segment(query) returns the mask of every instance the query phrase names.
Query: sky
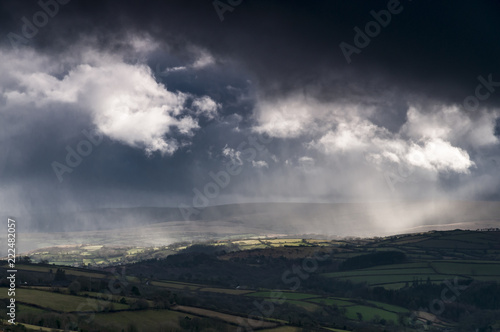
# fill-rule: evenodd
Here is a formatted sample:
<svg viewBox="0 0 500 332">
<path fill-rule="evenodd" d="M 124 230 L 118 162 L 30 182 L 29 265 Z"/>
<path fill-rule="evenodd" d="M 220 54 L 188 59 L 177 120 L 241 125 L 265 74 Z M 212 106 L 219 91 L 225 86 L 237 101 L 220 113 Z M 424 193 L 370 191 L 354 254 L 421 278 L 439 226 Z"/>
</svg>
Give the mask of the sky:
<svg viewBox="0 0 500 332">
<path fill-rule="evenodd" d="M 500 183 L 500 42 L 500 3 L 493 1 L 306 1 L 242 0 L 199 1 L 191 0 L 147 1 L 40 0 L 0 2 L 0 210 L 4 215 L 56 213 L 110 207 L 156 206 L 180 207 L 184 213 L 210 205 L 250 202 L 356 202 L 398 200 L 498 200 Z"/>
</svg>

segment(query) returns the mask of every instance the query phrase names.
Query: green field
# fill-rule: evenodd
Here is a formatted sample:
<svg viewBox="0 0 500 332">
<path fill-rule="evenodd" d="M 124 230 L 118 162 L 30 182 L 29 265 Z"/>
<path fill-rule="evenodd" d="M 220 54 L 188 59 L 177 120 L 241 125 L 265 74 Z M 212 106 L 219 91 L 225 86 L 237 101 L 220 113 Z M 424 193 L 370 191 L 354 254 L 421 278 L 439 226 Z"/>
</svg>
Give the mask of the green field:
<svg viewBox="0 0 500 332">
<path fill-rule="evenodd" d="M 313 311 L 317 310 L 321 308 L 322 307 L 316 304 L 303 301 L 291 300 L 285 300 L 284 303 L 287 303 L 295 305 L 305 309 L 309 311 Z"/>
<path fill-rule="evenodd" d="M 392 321 L 396 323 L 398 322 L 398 315 L 394 313 L 381 309 L 377 308 L 360 305 L 356 305 L 350 306 L 345 307 L 347 311 L 346 315 L 349 319 L 358 320 L 358 313 L 362 314 L 362 321 L 370 321 L 374 320 L 377 316 L 382 319 L 384 319 L 387 321 Z"/>
<path fill-rule="evenodd" d="M 39 272 L 50 273 L 51 270 L 54 274 L 59 267 L 64 270 L 66 275 L 79 276 L 97 278 L 103 278 L 107 276 L 102 273 L 90 271 L 83 271 L 76 269 L 68 267 L 51 266 L 39 265 L 35 265 L 17 264 L 16 266 L 17 270 L 22 270 Z M 0 267 L 6 267 L 6 264 Z"/>
<path fill-rule="evenodd" d="M 83 291 L 78 293 L 79 296 L 87 296 L 92 298 L 101 299 L 108 301 L 118 302 L 122 299 L 126 300 L 128 304 L 132 303 L 137 300 L 137 298 L 119 295 L 113 295 L 108 292 L 109 293 L 95 292 Z M 151 306 L 155 305 L 153 301 L 147 300 L 147 301 L 150 306 Z M 117 309 L 116 306 L 115 309 Z"/>
<path fill-rule="evenodd" d="M 413 274 L 401 274 L 393 275 L 389 274 L 385 275 L 363 275 L 359 276 L 341 277 L 337 279 L 344 280 L 349 280 L 354 283 L 366 283 L 371 286 L 383 285 L 396 283 L 401 284 L 405 284 L 407 281 L 410 285 L 416 277 L 424 281 L 426 281 L 429 277 L 431 282 L 436 283 L 440 283 L 445 280 L 450 278 L 450 275 L 432 274 Z"/>
<path fill-rule="evenodd" d="M 302 329 L 301 328 L 286 326 L 281 326 L 283 327 L 279 327 L 271 329 L 265 329 L 259 331 L 263 332 L 301 332 Z"/>
<path fill-rule="evenodd" d="M 426 268 L 406 268 L 397 269 L 399 268 L 387 269 L 368 269 L 337 272 L 322 274 L 326 277 L 345 278 L 349 277 L 370 276 L 379 276 L 390 275 L 412 275 L 435 274 L 434 270 L 428 267 Z"/>
<path fill-rule="evenodd" d="M 56 329 L 52 328 L 42 327 L 34 325 L 24 323 L 20 324 L 27 328 L 28 331 L 47 332 L 64 332 L 64 330 L 60 329 Z"/>
<path fill-rule="evenodd" d="M 411 285 L 415 278 L 424 283 L 429 278 L 432 283 L 440 283 L 447 279 L 451 279 L 455 277 L 462 279 L 493 280 L 500 281 L 500 264 L 495 262 L 479 263 L 473 261 L 449 260 L 432 261 L 426 262 L 420 262 L 379 266 L 362 269 L 336 272 L 322 274 L 322 276 L 342 280 L 348 280 L 354 283 L 365 283 L 371 286 L 382 286 L 388 289 L 396 289 L 404 287 L 406 284 Z"/>
<path fill-rule="evenodd" d="M 412 263 L 397 264 L 387 265 L 382 265 L 371 267 L 362 270 L 369 270 L 367 271 L 376 270 L 380 270 L 409 269 L 418 269 L 427 268 L 429 267 L 429 263 L 425 262 L 416 262 Z"/>
<path fill-rule="evenodd" d="M 151 281 L 151 285 L 154 286 L 169 288 L 179 289 L 183 289 L 196 290 L 203 286 L 199 285 L 198 285 L 183 283 L 170 282 L 160 281 Z"/>
<path fill-rule="evenodd" d="M 127 331 L 133 326 L 137 327 L 139 331 L 149 332 L 150 331 L 158 331 L 162 329 L 167 330 L 171 328 L 179 328 L 178 320 L 187 317 L 193 318 L 192 315 L 169 310 L 146 310 L 148 311 L 104 313 L 96 314 L 95 317 L 95 322 L 110 329 L 113 328 L 118 331 L 126 330 Z"/>
<path fill-rule="evenodd" d="M 317 298 L 315 299 L 309 299 L 308 302 L 312 302 L 324 305 L 332 305 L 343 306 L 354 305 L 354 303 L 343 299 L 333 298 Z"/>
<path fill-rule="evenodd" d="M 468 262 L 460 261 L 456 262 L 444 261 L 437 262 L 432 262 L 431 264 L 434 269 L 439 273 L 459 275 L 468 275 L 473 276 L 477 275 L 488 276 L 500 276 L 500 263 L 497 262 L 485 263 Z"/>
<path fill-rule="evenodd" d="M 409 311 L 408 309 L 398 306 L 384 303 L 375 301 L 366 301 L 369 303 L 388 311 L 390 311 L 398 313 L 408 313 Z"/>
<path fill-rule="evenodd" d="M 292 300 L 298 300 L 318 297 L 318 295 L 312 294 L 301 293 L 285 292 L 277 293 L 279 292 L 253 292 L 255 293 L 250 293 L 245 296 L 250 296 L 268 298 L 276 298 L 278 295 L 280 299 Z"/>
<path fill-rule="evenodd" d="M 20 304 L 16 304 L 17 309 L 18 307 L 19 312 L 23 314 L 23 315 L 28 314 L 38 314 L 46 312 L 47 311 L 36 307 Z"/>
<path fill-rule="evenodd" d="M 98 304 L 99 301 L 82 297 L 32 289 L 18 289 L 16 291 L 16 301 L 39 306 L 43 308 L 47 308 L 55 311 L 64 312 L 85 311 L 100 311 L 104 309 L 103 306 Z M 129 309 L 128 305 L 117 303 L 113 303 L 115 310 Z M 0 298 L 7 298 L 7 292 L 0 292 Z"/>
<path fill-rule="evenodd" d="M 210 292 L 227 294 L 236 295 L 240 295 L 247 294 L 253 292 L 250 290 L 231 289 L 221 288 L 213 288 L 207 287 L 209 288 L 200 288 L 199 291 L 206 292 Z"/>
</svg>

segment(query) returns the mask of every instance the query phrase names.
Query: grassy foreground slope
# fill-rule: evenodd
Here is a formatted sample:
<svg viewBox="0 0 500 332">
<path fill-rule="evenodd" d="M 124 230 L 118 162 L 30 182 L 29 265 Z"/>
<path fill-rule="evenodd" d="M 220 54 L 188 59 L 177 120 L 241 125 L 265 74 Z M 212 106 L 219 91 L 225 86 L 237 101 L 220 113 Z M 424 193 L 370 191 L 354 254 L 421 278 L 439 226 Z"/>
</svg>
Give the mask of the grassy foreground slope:
<svg viewBox="0 0 500 332">
<path fill-rule="evenodd" d="M 20 283 L 17 298 L 19 305 L 18 321 L 43 327 L 90 331 L 194 331 L 198 330 L 233 331 L 264 321 L 259 329 L 279 331 L 418 331 L 420 322 L 436 331 L 465 331 L 500 328 L 499 244 L 499 231 L 448 231 L 401 235 L 383 238 L 345 239 L 274 238 L 222 240 L 189 246 L 178 246 L 176 252 L 164 258 L 152 257 L 137 263 L 91 269 L 27 263 L 18 265 Z M 429 305 L 435 300 L 440 300 L 446 286 L 445 279 L 460 289 L 455 300 L 444 303 L 443 312 L 434 312 Z M 94 310 L 81 312 L 81 303 Z M 6 286 L 5 278 L 0 284 Z"/>
</svg>

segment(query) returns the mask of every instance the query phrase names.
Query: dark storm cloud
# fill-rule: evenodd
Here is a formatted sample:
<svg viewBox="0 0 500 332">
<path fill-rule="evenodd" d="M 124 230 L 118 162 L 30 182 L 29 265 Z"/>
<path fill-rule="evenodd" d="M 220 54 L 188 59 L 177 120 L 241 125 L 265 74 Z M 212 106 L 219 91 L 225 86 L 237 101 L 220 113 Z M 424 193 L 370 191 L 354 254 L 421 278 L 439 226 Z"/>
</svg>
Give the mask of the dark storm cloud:
<svg viewBox="0 0 500 332">
<path fill-rule="evenodd" d="M 418 104 L 422 114 L 437 112 L 433 104 L 461 105 L 466 96 L 474 95 L 479 75 L 486 78 L 490 73 L 496 83 L 500 81 L 499 61 L 500 5 L 492 1 L 464 2 L 409 1 L 261 1 L 245 0 L 224 13 L 222 22 L 212 1 L 177 0 L 173 1 L 72 1 L 58 5 L 58 11 L 28 41 L 38 55 L 65 59 L 53 75 L 61 80 L 74 66 L 67 58 L 75 58 L 88 47 L 97 52 L 122 54 L 126 64 L 147 63 L 158 82 L 163 83 L 169 91 L 208 96 L 221 105 L 216 118 L 196 117 L 199 127 L 192 136 L 173 131 L 172 135 L 182 146 L 170 156 L 162 156 L 157 151 L 147 158 L 142 148 L 105 137 L 100 145 L 60 182 L 51 166 L 54 161 L 64 163 L 68 146 L 75 148 L 85 137 L 81 131 L 93 129 L 95 124 L 88 113 L 70 111 L 59 105 L 42 107 L 37 114 L 30 114 L 30 105 L 16 112 L 0 112 L 1 122 L 16 124 L 18 129 L 1 133 L 2 145 L 1 178 L 9 185 L 23 184 L 16 193 L 27 205 L 20 210 L 67 204 L 71 207 L 87 206 L 174 205 L 181 201 L 191 201 L 194 188 L 202 188 L 210 180 L 209 171 L 217 172 L 224 167 L 223 147 L 235 148 L 249 137 L 258 120 L 256 109 L 260 102 L 271 102 L 299 94 L 315 99 L 311 103 L 299 101 L 295 105 L 320 108 L 329 103 L 354 104 L 376 110 L 361 117 L 395 135 L 408 123 L 408 104 Z M 294 136 L 279 136 L 267 147 L 275 159 L 254 160 L 256 167 L 249 161 L 245 172 L 234 180 L 213 203 L 221 202 L 233 195 L 314 198 L 351 198 L 360 193 L 369 197 L 385 184 L 384 173 L 352 156 L 342 156 L 341 164 L 319 152 L 322 141 L 330 142 L 340 124 L 319 132 L 300 131 Z M 42 9 L 38 2 L 3 1 L 0 10 L 2 44 L 3 50 L 11 50 L 10 34 L 24 35 L 21 27 Z M 371 11 L 378 13 L 387 10 L 389 5 L 400 8 L 370 41 L 347 61 L 339 44 L 346 43 L 356 46 L 356 27 L 364 31 L 367 23 L 375 20 Z M 478 183 L 489 183 L 481 176 L 496 171 L 491 148 L 467 150 L 477 163 L 471 177 L 479 177 Z M 137 55 L 130 40 L 131 36 L 147 36 L 160 45 L 144 59 Z M 446 177 L 438 176 L 419 182 L 423 186 L 438 181 L 446 191 L 462 188 L 460 174 Z M 488 98 L 480 101 L 482 107 L 496 108 L 500 102 L 500 91 L 490 91 Z M 205 50 L 213 58 L 214 64 L 201 69 L 194 68 L 194 64 Z M 378 138 L 365 123 L 353 121 L 353 128 Z M 403 189 L 413 193 L 422 188 L 409 178 Z M 314 110 L 295 122 L 304 123 Z M 431 123 L 424 119 L 413 127 L 424 126 Z M 493 189 L 487 189 L 488 198 L 497 195 Z M 358 184 L 360 178 L 369 183 L 365 188 Z M 317 116 L 318 122 L 327 123 L 330 119 Z M 426 153 L 426 146 L 422 145 L 416 152 Z M 12 82 L 4 82 L 4 91 L 11 87 Z M 292 117 L 295 112 L 292 108 L 286 115 Z M 303 165 L 312 162 L 306 173 Z M 356 188 L 351 192 L 342 190 L 346 187 Z M 42 5 L 56 2 L 41 0 Z M 27 187 L 38 187 L 30 193 Z"/>
<path fill-rule="evenodd" d="M 367 23 L 374 20 L 369 11 L 386 11 L 389 1 L 285 1 L 243 1 L 231 11 L 224 12 L 224 21 L 220 22 L 212 1 L 72 1 L 60 8 L 60 12 L 34 37 L 33 43 L 48 50 L 62 48 L 76 39 L 91 35 L 97 36 L 104 47 L 120 47 L 120 39 L 126 31 L 148 30 L 157 39 L 166 41 L 182 54 L 184 44 L 193 43 L 207 48 L 219 57 L 238 59 L 258 75 L 260 84 L 277 88 L 270 91 L 295 88 L 324 81 L 329 84 L 338 79 L 344 86 L 372 81 L 381 82 L 386 89 L 396 86 L 403 90 L 422 93 L 459 102 L 473 89 L 477 75 L 498 74 L 498 57 L 500 50 L 497 40 L 500 30 L 500 6 L 497 2 L 481 1 L 472 3 L 461 1 L 451 3 L 431 1 L 399 1 L 400 14 L 392 15 L 390 23 L 380 31 L 360 53 L 352 55 L 352 63 L 348 66 L 339 45 L 342 41 L 354 45 L 355 27 L 364 30 Z M 22 16 L 28 17 L 40 9 L 35 3 L 3 2 L 4 33 L 20 30 Z M 498 102 L 500 96 L 489 98 L 488 103 Z"/>
</svg>

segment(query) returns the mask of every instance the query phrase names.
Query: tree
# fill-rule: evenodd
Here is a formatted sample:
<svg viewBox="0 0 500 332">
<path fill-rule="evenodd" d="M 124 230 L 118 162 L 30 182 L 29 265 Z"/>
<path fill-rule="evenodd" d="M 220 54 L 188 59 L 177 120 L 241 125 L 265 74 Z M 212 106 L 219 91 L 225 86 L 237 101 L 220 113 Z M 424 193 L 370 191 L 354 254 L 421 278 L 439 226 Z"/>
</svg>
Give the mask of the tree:
<svg viewBox="0 0 500 332">
<path fill-rule="evenodd" d="M 58 268 L 55 275 L 54 280 L 55 281 L 66 281 L 67 279 L 66 280 L 65 270 Z"/>
<path fill-rule="evenodd" d="M 81 284 L 76 280 L 75 280 L 68 286 L 68 290 L 69 290 L 71 294 L 76 295 L 80 292 L 81 288 Z"/>
<path fill-rule="evenodd" d="M 138 288 L 139 287 L 133 286 L 131 289 L 132 294 L 136 296 L 140 296 L 140 292 Z"/>
<path fill-rule="evenodd" d="M 131 305 L 131 309 L 137 310 L 141 310 L 148 309 L 149 307 L 149 302 L 144 299 L 138 299 Z"/>
<path fill-rule="evenodd" d="M 28 264 L 32 263 L 32 259 L 28 256 L 25 256 L 18 258 L 18 263 L 23 264 Z"/>
</svg>

